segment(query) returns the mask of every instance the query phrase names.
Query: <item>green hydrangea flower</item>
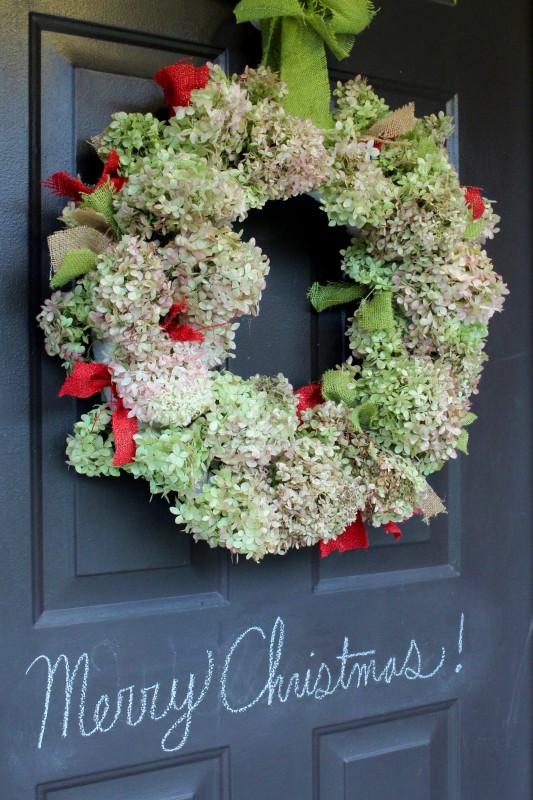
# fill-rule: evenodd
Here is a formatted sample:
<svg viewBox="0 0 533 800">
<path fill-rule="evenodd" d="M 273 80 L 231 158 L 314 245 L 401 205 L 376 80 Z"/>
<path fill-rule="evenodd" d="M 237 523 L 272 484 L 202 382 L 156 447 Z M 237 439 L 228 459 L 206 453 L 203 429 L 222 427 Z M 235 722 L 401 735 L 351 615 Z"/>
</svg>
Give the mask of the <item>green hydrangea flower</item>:
<svg viewBox="0 0 533 800">
<path fill-rule="evenodd" d="M 112 115 L 112 121 L 98 139 L 98 152 L 104 162 L 110 151 L 114 150 L 119 154 L 120 173 L 127 178 L 132 170 L 134 170 L 137 159 L 154 157 L 161 146 L 162 137 L 166 127 L 165 123 L 158 120 L 151 114 L 118 112 Z"/>
<path fill-rule="evenodd" d="M 201 417 L 187 427 L 157 428 L 145 425 L 135 437 L 136 447 L 135 461 L 126 467 L 136 477 L 142 477 L 149 481 L 152 494 L 161 494 L 166 497 L 173 492 L 181 496 L 187 496 L 201 485 L 206 475 L 210 457 L 209 450 L 205 437 L 205 420 Z"/>
<path fill-rule="evenodd" d="M 426 357 L 413 356 L 407 357 L 391 358 L 383 368 L 365 363 L 359 374 L 354 374 L 355 406 L 370 403 L 377 405 L 378 413 L 370 423 L 369 432 L 376 443 L 388 452 L 412 459 L 419 471 L 427 475 L 436 464 L 456 456 L 455 450 L 468 409 L 468 404 L 457 396 L 455 380 L 451 369 Z M 346 366 L 342 369 L 350 374 L 350 367 Z"/>
<path fill-rule="evenodd" d="M 63 366 L 70 370 L 76 361 L 83 360 L 87 353 L 91 340 L 91 323 L 89 317 L 92 307 L 90 299 L 84 283 L 78 283 L 72 291 L 65 292 L 59 291 L 54 292 L 50 298 L 45 301 L 37 318 L 38 323 L 45 335 L 45 345 L 46 351 L 50 356 L 58 355 L 62 360 Z"/>
<path fill-rule="evenodd" d="M 368 83 L 365 78 L 360 75 L 344 83 L 338 82 L 336 88 L 333 93 L 336 99 L 336 110 L 334 114 L 335 128 L 333 138 L 339 140 L 348 136 L 354 140 L 380 119 L 387 115 L 389 108 L 383 99 L 379 97 Z"/>
<path fill-rule="evenodd" d="M 206 414 L 205 442 L 210 447 L 213 458 L 226 464 L 252 467 L 267 464 L 289 446 L 295 437 L 297 427 L 296 404 L 291 385 L 281 374 L 274 379 L 258 376 L 245 380 L 228 372 L 217 374 L 213 385 L 216 406 Z"/>
<path fill-rule="evenodd" d="M 119 476 L 120 468 L 112 466 L 114 455 L 114 437 L 110 425 L 112 413 L 105 405 L 99 405 L 86 414 L 82 415 L 80 420 L 74 425 L 74 433 L 67 438 L 67 464 L 74 467 L 77 472 L 91 477 L 98 476 Z"/>
<path fill-rule="evenodd" d="M 186 503 L 176 500 L 176 504 L 171 510 L 178 524 L 183 524 L 187 532 L 191 533 L 196 541 L 205 539 L 211 547 L 222 546 L 227 548 L 233 553 L 245 555 L 249 559 L 259 560 L 268 554 L 283 554 L 290 544 L 282 532 L 282 518 L 274 502 L 275 492 L 269 481 L 265 468 L 237 467 L 223 466 L 210 471 L 209 478 L 195 496 L 187 498 Z"/>
<path fill-rule="evenodd" d="M 160 148 L 153 157 L 140 158 L 134 164 L 128 180 L 115 200 L 117 222 L 121 229 L 150 238 L 154 233 L 165 234 L 196 230 L 207 219 L 214 223 L 231 222 L 237 219 L 243 219 L 247 211 L 245 194 L 239 182 L 237 173 L 231 170 L 221 171 L 212 166 L 207 159 L 192 153 Z"/>
</svg>

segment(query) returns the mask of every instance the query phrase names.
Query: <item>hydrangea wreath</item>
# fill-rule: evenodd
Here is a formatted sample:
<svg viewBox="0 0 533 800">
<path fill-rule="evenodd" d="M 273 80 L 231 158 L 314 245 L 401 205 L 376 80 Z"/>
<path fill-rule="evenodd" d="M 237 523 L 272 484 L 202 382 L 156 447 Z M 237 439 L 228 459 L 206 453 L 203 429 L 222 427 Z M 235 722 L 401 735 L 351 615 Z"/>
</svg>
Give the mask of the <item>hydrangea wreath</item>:
<svg viewBox="0 0 533 800">
<path fill-rule="evenodd" d="M 336 86 L 332 128 L 324 131 L 285 108 L 286 85 L 265 65 L 228 77 L 219 66 L 182 63 L 163 69 L 155 78 L 163 86 L 173 116 L 162 122 L 149 113 L 118 113 L 93 144 L 105 165 L 96 187 L 60 171 L 44 182 L 58 194 L 71 196 L 61 218 L 66 227 L 49 238 L 54 292 L 38 316 L 49 355 L 58 355 L 69 374 L 60 393 L 83 397 L 105 390 L 108 396 L 77 422 L 67 444 L 68 463 L 84 475 L 118 476 L 121 469 L 149 482 L 151 492 L 173 499 L 172 514 L 194 538 L 254 559 L 321 542 L 322 551 L 367 545 L 364 521 L 399 535 L 396 524 L 421 510 L 427 518 L 442 508 L 425 477 L 468 446 L 466 427 L 475 418 L 469 408 L 481 374 L 488 322 L 507 292 L 482 245 L 495 233 L 498 218 L 478 189 L 462 187 L 444 146 L 453 124 L 443 113 L 415 119 L 413 105 L 392 112 L 362 76 Z M 269 201 L 283 199 L 314 192 L 331 225 L 347 226 L 355 236 L 341 253 L 344 282 L 310 288 L 309 297 L 317 313 L 342 302 L 353 304 L 347 330 L 352 357 L 323 375 L 320 383 L 295 391 L 284 376 L 243 379 L 220 367 L 231 354 L 239 316 L 256 314 L 269 267 L 268 257 L 232 225 Z M 58 289 L 74 279 L 74 288 Z"/>
</svg>

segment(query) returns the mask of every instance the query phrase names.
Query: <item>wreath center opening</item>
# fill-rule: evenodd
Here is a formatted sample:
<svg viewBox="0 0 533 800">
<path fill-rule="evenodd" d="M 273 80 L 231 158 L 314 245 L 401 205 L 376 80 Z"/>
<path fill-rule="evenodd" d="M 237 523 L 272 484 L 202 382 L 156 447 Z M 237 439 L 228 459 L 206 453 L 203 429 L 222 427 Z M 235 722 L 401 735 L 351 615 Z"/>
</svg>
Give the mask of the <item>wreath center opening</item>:
<svg viewBox="0 0 533 800">
<path fill-rule="evenodd" d="M 342 280 L 339 251 L 349 245 L 350 236 L 342 226 L 330 227 L 326 216 L 315 199 L 304 194 L 285 201 L 270 201 L 262 210 L 252 210 L 242 225 L 235 225 L 236 229 L 243 230 L 243 240 L 254 239 L 256 243 L 269 257 L 270 269 L 262 295 L 258 315 L 241 320 L 235 335 L 234 357 L 227 361 L 228 369 L 246 379 L 257 373 L 272 376 L 282 373 L 295 388 L 317 381 L 325 370 L 332 368 L 346 359 L 345 308 L 333 310 L 320 318 L 312 308 L 307 297 L 308 288 L 316 281 L 323 283 Z"/>
</svg>

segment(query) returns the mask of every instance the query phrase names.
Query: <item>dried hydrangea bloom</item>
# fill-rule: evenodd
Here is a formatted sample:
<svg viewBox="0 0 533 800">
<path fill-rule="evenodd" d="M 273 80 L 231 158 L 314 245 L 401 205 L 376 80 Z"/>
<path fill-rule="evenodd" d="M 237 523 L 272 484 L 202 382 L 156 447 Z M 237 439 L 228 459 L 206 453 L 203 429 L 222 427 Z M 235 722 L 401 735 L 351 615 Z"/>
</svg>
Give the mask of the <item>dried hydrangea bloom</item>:
<svg viewBox="0 0 533 800">
<path fill-rule="evenodd" d="M 217 228 L 205 223 L 194 233 L 178 236 L 160 251 L 164 268 L 173 279 L 175 292 L 184 297 L 187 302 L 187 309 L 183 317 L 186 322 L 202 330 L 209 355 L 209 366 L 221 364 L 233 347 L 234 332 L 239 326 L 232 321 L 243 315 L 256 315 L 269 267 L 269 260 L 256 245 L 253 239 L 248 242 L 242 241 L 240 235 L 228 228 Z"/>
<path fill-rule="evenodd" d="M 369 432 L 378 444 L 388 451 L 411 459 L 423 474 L 433 471 L 436 465 L 456 456 L 455 450 L 468 409 L 468 404 L 457 395 L 455 379 L 451 371 L 445 364 L 434 362 L 428 357 L 392 358 L 383 369 L 364 364 L 355 384 L 358 404 L 370 402 L 377 406 L 379 412 L 369 425 Z"/>
<path fill-rule="evenodd" d="M 172 284 L 167 278 L 154 244 L 143 240 L 136 236 L 124 235 L 113 250 L 107 251 L 98 257 L 95 268 L 85 279 L 89 292 L 89 302 L 93 309 L 89 315 L 91 325 L 99 338 L 112 340 L 115 347 L 131 349 L 136 339 L 150 328 L 158 328 L 161 319 L 168 311 L 172 303 Z"/>
<path fill-rule="evenodd" d="M 442 111 L 435 114 L 427 115 L 417 120 L 415 128 L 414 135 L 420 137 L 431 137 L 438 146 L 444 146 L 446 142 L 450 137 L 454 130 L 454 125 L 453 118 Z"/>
<path fill-rule="evenodd" d="M 457 399 L 466 404 L 471 395 L 478 393 L 478 385 L 484 363 L 487 359 L 484 348 L 488 332 L 487 324 L 480 323 L 465 324 L 450 316 L 447 323 L 443 322 L 436 337 L 422 333 L 420 329 L 413 324 L 409 324 L 404 331 L 403 345 L 406 353 L 417 356 L 428 357 L 452 372 L 455 378 Z"/>
<path fill-rule="evenodd" d="M 281 374 L 274 379 L 258 376 L 246 380 L 227 372 L 217 374 L 213 382 L 215 405 L 206 415 L 207 422 L 205 440 L 210 449 L 213 458 L 226 464 L 249 466 L 266 465 L 276 456 L 289 447 L 294 438 L 298 423 L 296 412 L 296 403 L 291 385 Z"/>
<path fill-rule="evenodd" d="M 118 112 L 112 115 L 112 121 L 97 139 L 97 151 L 104 162 L 112 149 L 119 155 L 120 174 L 125 177 L 129 176 L 130 172 L 135 170 L 135 162 L 139 159 L 155 156 L 161 145 L 162 137 L 166 127 L 165 123 L 156 119 L 151 113 L 134 113 Z"/>
<path fill-rule="evenodd" d="M 341 268 L 347 275 L 357 283 L 365 285 L 371 288 L 378 288 L 386 291 L 392 289 L 392 279 L 399 267 L 398 263 L 384 260 L 368 255 L 364 240 L 360 238 L 353 238 L 349 247 L 340 251 L 342 258 Z"/>
<path fill-rule="evenodd" d="M 349 318 L 346 333 L 349 339 L 350 349 L 355 358 L 363 359 L 367 366 L 371 365 L 379 369 L 384 369 L 391 359 L 403 355 L 407 355 L 404 339 L 404 331 L 398 324 L 392 332 L 386 331 L 369 331 L 361 328 L 357 322 L 357 314 L 353 317 Z"/>
<path fill-rule="evenodd" d="M 373 439 L 372 435 L 356 429 L 350 416 L 351 411 L 347 406 L 328 401 L 302 413 L 302 434 L 335 444 L 341 449 L 342 462 L 358 483 L 358 491 L 364 502 L 363 517 L 376 526 L 391 521 L 401 521 L 412 516 L 414 509 L 418 506 L 421 494 L 426 487 L 426 482 L 412 461 L 386 450 Z"/>
<path fill-rule="evenodd" d="M 335 128 L 332 138 L 338 140 L 348 137 L 354 139 L 361 135 L 378 120 L 387 115 L 389 108 L 383 99 L 378 96 L 363 76 L 359 75 L 344 83 L 338 82 L 333 94 L 336 99 L 336 109 L 334 114 Z"/>
<path fill-rule="evenodd" d="M 255 105 L 249 117 L 250 128 L 246 151 L 239 165 L 242 184 L 248 195 L 248 201 L 251 206 L 261 207 L 267 200 L 284 199 L 316 190 L 329 174 L 332 160 L 325 147 L 323 133 L 309 121 L 292 116 L 279 104 L 265 98 Z"/>
<path fill-rule="evenodd" d="M 422 257 L 434 257 L 448 252 L 461 237 L 467 224 L 467 219 L 462 210 L 449 208 L 450 216 L 446 217 L 446 209 L 425 207 L 421 209 L 419 205 L 419 199 L 414 196 L 397 201 L 393 212 L 383 224 L 365 227 L 361 231 L 368 253 L 377 259 L 382 259 L 395 262 L 404 261 L 411 263 Z"/>
<path fill-rule="evenodd" d="M 237 173 L 233 170 L 222 171 L 216 168 L 205 158 L 192 153 L 160 148 L 155 156 L 137 160 L 127 182 L 114 198 L 116 212 L 115 217 L 121 229 L 150 238 L 155 234 L 169 234 L 197 230 L 206 219 L 215 224 L 229 223 L 245 217 L 248 209 L 244 192 L 239 182 Z"/>
<path fill-rule="evenodd" d="M 390 145 L 384 145 L 382 149 L 386 154 L 388 146 L 401 161 L 402 167 L 398 164 L 390 165 L 386 172 L 394 188 L 394 206 L 385 219 L 371 221 L 360 230 L 368 254 L 377 259 L 396 262 L 404 260 L 416 261 L 420 257 L 435 257 L 448 252 L 462 239 L 471 220 L 471 212 L 464 200 L 464 191 L 460 184 L 454 168 L 440 150 L 430 153 L 424 158 L 416 158 L 409 164 L 406 160 L 409 142 L 398 141 Z M 380 155 L 381 164 L 384 158 Z"/>
<path fill-rule="evenodd" d="M 55 291 L 44 303 L 41 311 L 37 318 L 38 323 L 45 335 L 45 345 L 46 351 L 50 356 L 58 355 L 62 360 L 64 368 L 71 369 L 76 361 L 84 360 L 91 342 L 91 324 L 89 320 L 91 305 L 84 287 L 79 284 L 70 292 Z"/>
<path fill-rule="evenodd" d="M 67 438 L 67 463 L 75 468 L 77 472 L 91 477 L 96 476 L 119 476 L 120 470 L 112 465 L 114 454 L 114 438 L 110 425 L 112 413 L 104 404 L 96 407 L 86 414 L 82 415 L 80 420 L 74 426 L 74 433 Z"/>
<path fill-rule="evenodd" d="M 236 77 L 236 79 L 246 92 L 248 97 L 252 104 L 256 104 L 262 100 L 270 100 L 277 103 L 281 103 L 288 91 L 286 83 L 280 79 L 278 75 L 268 67 L 260 64 L 257 68 L 253 68 L 246 66 L 243 73 Z"/>
<path fill-rule="evenodd" d="M 119 395 L 130 412 L 141 421 L 155 426 L 186 426 L 213 404 L 213 395 L 211 374 L 206 364 L 204 348 L 200 342 L 173 342 L 160 335 L 158 340 L 154 340 L 151 353 L 144 353 L 138 358 L 128 352 L 128 359 L 123 362 L 116 360 L 117 353 L 110 364 L 115 384 Z"/>
<path fill-rule="evenodd" d="M 208 480 L 195 495 L 182 502 L 176 499 L 176 506 L 170 509 L 175 515 L 177 524 L 183 524 L 187 532 L 192 534 L 195 540 L 204 540 L 212 547 L 220 546 L 228 548 L 232 553 L 245 555 L 249 559 L 261 560 L 266 554 L 282 554 L 288 549 L 289 543 L 283 535 L 281 516 L 274 501 L 274 490 L 269 481 L 265 467 L 254 468 L 222 466 L 211 471 Z"/>
<path fill-rule="evenodd" d="M 345 138 L 336 143 L 333 152 L 333 163 L 328 178 L 319 189 L 322 206 L 327 215 L 331 225 L 341 225 L 359 229 L 366 225 L 372 226 L 386 226 L 388 218 L 393 214 L 396 203 L 397 193 L 393 184 L 384 174 L 379 163 L 379 150 L 375 148 L 373 141 L 361 141 Z"/>
<path fill-rule="evenodd" d="M 273 483 L 276 488 L 276 500 L 284 529 L 293 547 L 310 546 L 321 540 L 327 541 L 340 535 L 346 526 L 355 520 L 357 512 L 365 506 L 365 486 L 342 462 L 340 446 L 314 438 L 301 436 L 273 465 Z"/>
<path fill-rule="evenodd" d="M 498 226 L 501 220 L 500 216 L 494 212 L 494 201 L 490 200 L 487 198 L 483 197 L 482 200 L 485 207 L 485 210 L 481 219 L 481 230 L 475 240 L 479 245 L 484 246 L 488 240 L 491 240 L 500 230 Z"/>
<path fill-rule="evenodd" d="M 141 477 L 149 481 L 151 493 L 160 494 L 166 497 L 173 492 L 183 497 L 194 491 L 204 481 L 209 461 L 209 451 L 204 438 L 205 420 L 201 418 L 186 427 L 155 428 L 151 426 L 145 426 L 135 435 L 136 449 L 135 460 L 125 468 L 136 477 Z"/>
<path fill-rule="evenodd" d="M 420 499 L 427 486 L 426 481 L 412 461 L 395 453 L 386 452 L 378 448 L 369 437 L 366 448 L 359 448 L 354 464 L 358 464 L 366 479 L 366 502 L 364 516 L 373 526 L 378 527 L 390 521 L 400 522 L 411 517 L 420 503 Z"/>
<path fill-rule="evenodd" d="M 228 77 L 218 65 L 209 64 L 210 76 L 206 87 L 191 91 L 191 104 L 175 107 L 175 115 L 170 120 L 164 131 L 164 141 L 167 146 L 176 151 L 188 151 L 203 156 L 223 170 L 238 161 L 247 141 L 248 119 L 253 107 L 247 92 L 246 80 L 241 81 L 237 76 Z"/>
<path fill-rule="evenodd" d="M 356 433 L 355 429 L 350 419 L 350 410 L 345 404 L 327 400 L 325 402 L 304 410 L 300 413 L 300 424 L 299 435 L 320 439 L 327 443 L 344 447 L 348 446 Z"/>
<path fill-rule="evenodd" d="M 392 285 L 396 302 L 410 321 L 425 334 L 432 334 L 438 339 L 441 326 L 445 328 L 451 315 L 459 322 L 487 324 L 494 313 L 501 310 L 504 298 L 508 291 L 500 276 L 493 271 L 492 264 L 487 254 L 477 243 L 460 242 L 442 258 L 422 258 L 413 263 L 402 265 L 393 276 Z"/>
<path fill-rule="evenodd" d="M 68 201 L 58 218 L 66 227 L 75 227 L 79 224 L 76 219 L 76 216 L 78 208 L 78 204 L 73 201 Z"/>
</svg>

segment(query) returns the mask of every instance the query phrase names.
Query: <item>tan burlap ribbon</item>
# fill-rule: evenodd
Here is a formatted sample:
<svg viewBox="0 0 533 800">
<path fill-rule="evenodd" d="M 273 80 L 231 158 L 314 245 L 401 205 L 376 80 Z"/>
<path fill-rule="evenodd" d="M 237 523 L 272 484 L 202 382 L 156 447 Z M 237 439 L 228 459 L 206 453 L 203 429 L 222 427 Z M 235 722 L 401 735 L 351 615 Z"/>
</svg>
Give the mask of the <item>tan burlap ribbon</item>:
<svg viewBox="0 0 533 800">
<path fill-rule="evenodd" d="M 84 226 L 78 226 L 73 228 L 68 228 L 57 232 L 48 237 L 47 241 L 49 249 L 52 272 L 57 272 L 61 267 L 66 256 L 70 251 L 84 249 L 99 254 L 103 252 L 109 244 L 110 240 L 101 232 L 92 227 Z"/>
<path fill-rule="evenodd" d="M 375 123 L 365 133 L 366 136 L 378 139 L 394 139 L 401 135 L 408 133 L 413 129 L 416 123 L 414 103 L 410 103 L 394 111 Z"/>
<path fill-rule="evenodd" d="M 419 507 L 425 520 L 427 521 L 433 517 L 441 513 L 446 513 L 446 508 L 438 496 L 427 482 L 426 486 L 419 499 Z"/>
<path fill-rule="evenodd" d="M 111 230 L 110 224 L 103 214 L 91 208 L 77 207 L 71 214 L 72 218 L 81 226 L 87 226 L 95 229 L 103 233 L 105 233 Z"/>
</svg>

